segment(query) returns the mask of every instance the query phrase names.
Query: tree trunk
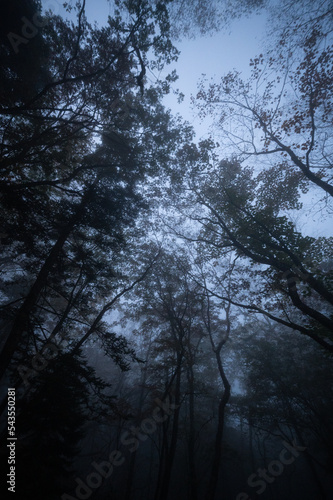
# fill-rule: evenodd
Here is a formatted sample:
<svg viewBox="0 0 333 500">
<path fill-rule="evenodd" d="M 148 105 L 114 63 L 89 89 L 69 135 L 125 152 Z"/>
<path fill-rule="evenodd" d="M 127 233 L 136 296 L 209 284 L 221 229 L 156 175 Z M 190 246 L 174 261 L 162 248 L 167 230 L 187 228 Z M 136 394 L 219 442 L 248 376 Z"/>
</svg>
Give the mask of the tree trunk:
<svg viewBox="0 0 333 500">
<path fill-rule="evenodd" d="M 193 365 L 191 364 L 188 370 L 189 388 L 189 418 L 190 422 L 189 437 L 188 447 L 189 459 L 190 488 L 190 500 L 198 500 L 197 485 L 197 480 L 194 455 L 195 455 L 195 439 L 194 416 L 194 384 Z"/>
<path fill-rule="evenodd" d="M 175 404 L 177 407 L 174 411 L 173 415 L 171 437 L 170 442 L 170 446 L 165 446 L 164 448 L 165 452 L 164 457 L 161 462 L 161 479 L 156 492 L 155 500 L 167 500 L 170 483 L 172 468 L 175 455 L 178 436 L 179 424 L 180 402 L 181 365 L 183 357 L 182 352 L 177 354 L 177 373 L 175 381 Z"/>
<path fill-rule="evenodd" d="M 224 387 L 224 391 L 219 404 L 218 413 L 218 420 L 213 459 L 210 478 L 205 500 L 214 500 L 218 480 L 222 451 L 222 443 L 224 427 L 225 409 L 230 397 L 231 387 L 224 372 L 220 355 L 222 346 L 225 342 L 221 342 L 215 353 L 220 374 Z"/>
</svg>

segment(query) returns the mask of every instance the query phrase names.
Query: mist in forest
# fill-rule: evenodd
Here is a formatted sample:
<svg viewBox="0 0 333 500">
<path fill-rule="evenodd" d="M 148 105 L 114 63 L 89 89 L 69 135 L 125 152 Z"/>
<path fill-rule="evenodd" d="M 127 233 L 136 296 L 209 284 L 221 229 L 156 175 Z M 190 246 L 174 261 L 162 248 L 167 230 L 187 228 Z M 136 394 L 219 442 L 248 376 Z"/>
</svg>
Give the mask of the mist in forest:
<svg viewBox="0 0 333 500">
<path fill-rule="evenodd" d="M 333 498 L 333 239 L 332 234 L 333 0 L 97 0 L 61 1 L 15 0 L 1 4 L 0 99 L 1 142 L 0 221 L 1 256 L 0 323 L 1 486 L 4 498 L 23 500 L 321 500 Z"/>
</svg>

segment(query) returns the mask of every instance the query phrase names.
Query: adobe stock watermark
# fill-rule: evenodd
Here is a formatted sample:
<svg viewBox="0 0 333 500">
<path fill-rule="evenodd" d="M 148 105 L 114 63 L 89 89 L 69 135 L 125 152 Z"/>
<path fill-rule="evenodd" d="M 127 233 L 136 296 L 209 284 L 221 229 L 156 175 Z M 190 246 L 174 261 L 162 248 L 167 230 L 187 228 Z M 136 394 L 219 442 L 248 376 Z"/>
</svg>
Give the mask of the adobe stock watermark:
<svg viewBox="0 0 333 500">
<path fill-rule="evenodd" d="M 133 426 L 122 434 L 120 438 L 121 444 L 128 448 L 128 452 L 132 453 L 138 449 L 141 441 L 145 441 L 148 437 L 156 431 L 158 425 L 168 419 L 172 414 L 180 405 L 171 404 L 169 397 L 164 402 L 157 398 L 154 401 L 156 405 L 152 413 L 152 416 L 144 419 L 138 427 Z M 125 457 L 122 451 L 114 450 L 109 455 L 108 460 L 98 463 L 94 461 L 91 465 L 94 470 L 86 476 L 85 481 L 77 477 L 75 480 L 77 484 L 75 491 L 75 497 L 65 493 L 61 496 L 61 500 L 87 500 L 95 490 L 101 486 L 104 480 L 111 476 L 115 468 L 121 466 L 125 461 Z"/>
<path fill-rule="evenodd" d="M 19 48 L 21 44 L 25 45 L 38 34 L 40 28 L 41 28 L 48 24 L 49 20 L 48 17 L 43 16 L 37 13 L 35 13 L 30 20 L 25 16 L 21 17 L 22 24 L 20 33 L 9 32 L 7 35 L 10 44 L 15 54 L 19 54 Z M 59 12 L 60 8 L 59 3 L 55 0 L 50 0 L 46 2 L 43 2 L 44 12 L 51 11 L 54 15 Z"/>
<path fill-rule="evenodd" d="M 257 472 L 250 475 L 247 480 L 248 485 L 253 488 L 258 488 L 255 492 L 257 496 L 261 494 L 266 490 L 267 484 L 272 484 L 276 479 L 276 478 L 282 474 L 286 466 L 292 464 L 299 455 L 306 450 L 306 447 L 299 446 L 293 440 L 292 445 L 285 441 L 283 441 L 284 448 L 281 451 L 279 455 L 279 460 L 275 460 L 271 461 L 266 469 L 258 469 Z M 251 497 L 246 492 L 242 492 L 237 495 L 236 500 L 251 500 Z"/>
</svg>

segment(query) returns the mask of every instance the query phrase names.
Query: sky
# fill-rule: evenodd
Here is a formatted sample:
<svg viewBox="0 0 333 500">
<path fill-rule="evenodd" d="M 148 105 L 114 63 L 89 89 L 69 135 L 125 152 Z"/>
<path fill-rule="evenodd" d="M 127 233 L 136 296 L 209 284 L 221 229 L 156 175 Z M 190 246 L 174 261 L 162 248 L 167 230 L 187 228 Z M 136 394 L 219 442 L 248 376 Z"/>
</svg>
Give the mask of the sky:
<svg viewBox="0 0 333 500">
<path fill-rule="evenodd" d="M 252 15 L 254 16 L 232 22 L 229 32 L 215 33 L 211 36 L 201 37 L 176 44 L 181 53 L 175 67 L 179 76 L 173 87 L 178 89 L 186 95 L 183 103 L 179 105 L 174 95 L 170 95 L 164 100 L 167 106 L 182 114 L 183 117 L 191 123 L 200 137 L 205 137 L 208 132 L 201 124 L 196 112 L 191 107 L 190 98 L 191 94 L 196 95 L 198 82 L 203 73 L 209 78 L 216 76 L 220 77 L 234 69 L 241 72 L 245 80 L 250 74 L 249 60 L 261 51 L 261 43 L 264 36 L 266 25 L 266 15 Z"/>
</svg>

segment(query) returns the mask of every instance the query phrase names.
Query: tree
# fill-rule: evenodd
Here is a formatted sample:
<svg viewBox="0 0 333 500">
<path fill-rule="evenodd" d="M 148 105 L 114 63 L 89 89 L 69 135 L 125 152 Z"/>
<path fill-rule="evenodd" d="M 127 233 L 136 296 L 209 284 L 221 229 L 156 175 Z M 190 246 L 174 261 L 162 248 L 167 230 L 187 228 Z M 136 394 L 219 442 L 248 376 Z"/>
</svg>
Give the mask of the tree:
<svg viewBox="0 0 333 500">
<path fill-rule="evenodd" d="M 186 472 L 186 482 L 189 498 L 201 498 L 206 488 L 206 498 L 212 498 L 216 492 L 222 457 L 222 440 L 230 392 L 230 384 L 225 372 L 226 369 L 221 359 L 221 352 L 228 339 L 231 326 L 230 304 L 226 304 L 225 319 L 221 320 L 220 305 L 212 300 L 202 289 L 201 285 L 194 280 L 192 267 L 184 250 L 179 249 L 176 255 L 162 250 L 156 265 L 145 281 L 141 282 L 133 292 L 137 300 L 132 306 L 136 312 L 134 318 L 139 322 L 135 334 L 149 341 L 149 359 L 144 369 L 144 387 L 147 392 L 144 399 L 149 400 L 149 393 L 158 394 L 161 400 L 168 393 L 177 408 L 161 426 L 159 440 L 156 444 L 159 448 L 159 464 L 156 482 L 155 498 L 163 498 L 172 487 L 177 488 L 177 469 Z M 204 447 L 209 448 L 205 469 L 200 472 L 200 455 L 197 450 L 203 451 Z M 211 422 L 210 431 L 202 438 L 205 427 Z M 210 474 L 211 478 L 208 485 L 206 480 L 199 480 L 200 476 L 206 477 Z M 130 309 L 124 303 L 127 319 Z M 186 457 L 186 464 L 181 458 L 184 453 Z M 202 411 L 202 407 L 207 407 L 207 412 Z M 186 437 L 186 443 L 182 439 L 182 435 Z M 182 483 L 178 488 L 185 488 Z"/>
<path fill-rule="evenodd" d="M 303 44 L 303 59 L 288 69 L 289 55 L 283 59 L 285 74 L 283 79 L 274 73 L 275 61 L 271 59 L 267 61 L 261 56 L 252 61 L 253 71 L 250 81 L 244 84 L 236 73 L 222 77 L 220 84 L 212 83 L 207 89 L 203 81 L 196 102 L 204 115 L 211 113 L 218 118 L 217 128 L 232 156 L 230 160 L 220 161 L 207 143 L 205 161 L 200 151 L 192 157 L 192 166 L 188 166 L 189 175 L 184 187 L 189 192 L 187 213 L 203 227 L 200 235 L 187 237 L 201 242 L 213 258 L 231 251 L 244 262 L 243 274 L 257 281 L 257 303 L 233 299 L 235 303 L 242 304 L 249 310 L 260 312 L 311 337 L 332 353 L 332 303 L 331 238 L 303 236 L 296 228 L 290 216 L 302 207 L 301 194 L 318 187 L 326 198 L 333 194 L 331 175 L 331 146 L 327 133 L 327 128 L 332 117 L 331 89 L 332 83 L 331 48 L 317 43 L 319 34 L 314 27 L 310 35 Z M 259 265 L 254 273 L 254 264 Z M 246 299 L 246 294 L 238 295 Z"/>
<path fill-rule="evenodd" d="M 215 31 L 220 31 L 228 27 L 234 19 L 242 16 L 246 16 L 260 12 L 263 7 L 267 4 L 267 0 L 238 0 L 234 1 L 226 0 L 198 0 L 191 2 L 187 2 L 175 0 L 166 2 L 169 13 L 172 31 L 173 35 L 177 38 L 188 37 L 193 37 L 197 35 L 204 35 L 211 34 Z"/>
<path fill-rule="evenodd" d="M 164 391 L 168 394 L 172 394 L 175 407 L 173 414 L 163 426 L 163 436 L 155 498 L 162 500 L 167 498 L 170 485 L 172 471 L 178 443 L 180 411 L 182 399 L 182 382 L 184 366 L 188 366 L 190 378 L 190 392 L 191 390 L 191 369 L 193 369 L 193 361 L 191 361 L 191 350 L 192 336 L 196 333 L 194 324 L 195 319 L 193 293 L 187 281 L 186 265 L 180 261 L 176 262 L 165 252 L 154 271 L 145 294 L 145 309 L 144 314 L 152 316 L 156 322 L 162 326 L 161 334 L 157 340 L 158 346 L 156 353 L 164 370 L 167 375 Z M 196 493 L 192 487 L 192 496 Z"/>
<path fill-rule="evenodd" d="M 277 4 L 271 3 L 269 11 L 270 27 L 269 31 L 270 37 L 268 43 L 271 48 L 276 51 L 276 45 L 282 45 L 294 52 L 298 52 L 298 47 L 303 45 L 304 41 L 311 33 L 314 26 L 319 27 L 322 37 L 329 39 L 332 33 L 332 16 L 333 6 L 331 0 L 317 1 L 303 0 L 292 2 L 289 0 L 280 0 Z M 322 41 L 321 37 L 317 39 Z"/>
<path fill-rule="evenodd" d="M 196 410 L 195 405 L 196 361 L 204 330 L 200 324 L 200 304 L 194 287 L 188 280 L 188 264 L 179 256 L 175 259 L 168 251 L 161 250 L 158 260 L 146 280 L 142 281 L 133 292 L 135 299 L 133 303 L 133 317 L 138 324 L 134 333 L 143 337 L 138 347 L 144 343 L 149 346 L 149 355 L 143 368 L 143 383 L 140 393 L 144 392 L 144 396 L 140 398 L 140 415 L 151 414 L 154 409 L 153 398 L 158 396 L 159 400 L 171 402 L 173 410 L 168 412 L 159 426 L 155 445 L 158 451 L 156 458 L 158 467 L 155 475 L 149 477 L 155 488 L 154 499 L 165 499 L 175 481 L 175 463 L 179 460 L 180 430 L 184 427 L 187 443 L 185 450 L 190 469 L 189 481 L 192 499 L 198 496 L 195 475 L 195 457 L 194 448 L 196 436 L 195 423 Z M 188 413 L 189 422 L 188 433 L 183 422 L 183 413 Z M 129 315 L 129 306 L 125 302 L 126 319 Z M 155 460 L 150 451 L 150 461 Z M 142 406 L 142 399 L 147 403 Z M 182 410 L 185 403 L 186 409 Z M 151 468 L 155 462 L 151 462 Z"/>
<path fill-rule="evenodd" d="M 232 153 L 242 160 L 259 159 L 266 158 L 276 166 L 288 168 L 291 178 L 293 173 L 296 181 L 298 175 L 300 187 L 307 190 L 312 183 L 329 195 L 333 195 L 332 179 L 330 171 L 332 166 L 332 145 L 327 134 L 327 129 L 332 118 L 332 86 L 333 82 L 332 47 L 317 43 L 322 32 L 315 25 L 302 46 L 302 57 L 293 61 L 291 53 L 280 52 L 279 58 L 266 58 L 262 55 L 251 60 L 252 76 L 248 82 L 243 82 L 237 73 L 230 73 L 222 78 L 220 83 L 212 83 L 207 87 L 203 80 L 196 101 L 203 114 L 214 113 L 219 121 L 219 129 L 228 145 L 232 145 Z M 282 68 L 283 74 L 275 74 Z"/>
<path fill-rule="evenodd" d="M 203 303 L 203 319 L 215 357 L 219 375 L 223 386 L 223 391 L 219 402 L 217 427 L 212 465 L 206 497 L 207 500 L 214 500 L 217 487 L 222 454 L 222 442 L 224 433 L 226 408 L 230 398 L 231 390 L 231 386 L 225 371 L 221 357 L 222 350 L 229 337 L 231 329 L 231 315 L 230 311 L 231 305 L 229 300 L 224 308 L 225 316 L 222 327 L 222 322 L 217 314 L 213 312 L 215 308 L 210 298 L 209 293 L 206 287 L 206 283 L 204 278 L 205 290 L 205 300 Z M 230 298 L 230 283 L 227 291 Z"/>
<path fill-rule="evenodd" d="M 283 497 L 283 488 L 288 488 L 288 496 L 292 491 L 295 497 L 314 496 L 325 499 L 331 479 L 332 434 L 330 386 L 330 357 L 323 357 L 318 347 L 309 341 L 285 334 L 283 327 L 268 321 L 261 321 L 255 325 L 246 322 L 240 334 L 235 340 L 233 348 L 238 359 L 240 383 L 246 392 L 238 395 L 233 411 L 238 415 L 242 414 L 249 427 L 248 435 L 252 440 L 252 449 L 254 461 L 251 465 L 252 472 L 262 465 L 267 466 L 270 458 L 276 453 L 271 451 L 273 442 L 277 439 L 279 448 L 283 439 L 288 442 L 296 442 L 305 448 L 302 454 L 305 460 L 295 463 L 296 467 L 302 469 L 301 482 L 307 470 L 309 475 L 306 485 L 306 491 L 302 491 L 297 479 L 290 485 L 282 485 L 277 493 Z M 259 453 L 262 447 L 267 455 L 264 465 Z M 253 327 L 260 330 L 260 335 L 255 337 L 252 334 Z M 258 437 L 257 444 L 253 438 L 256 433 Z M 275 489 L 279 485 L 271 485 Z"/>
<path fill-rule="evenodd" d="M 200 178 L 200 188 L 195 179 L 192 184 L 193 199 L 203 208 L 196 213 L 192 211 L 191 218 L 199 223 L 202 229 L 199 235 L 187 234 L 186 238 L 198 241 L 207 262 L 211 259 L 218 265 L 208 267 L 211 278 L 210 290 L 215 296 L 251 311 L 261 313 L 310 337 L 331 352 L 332 348 L 330 341 L 332 333 L 331 311 L 332 299 L 331 276 L 331 239 L 322 237 L 318 239 L 301 235 L 295 228 L 292 222 L 278 213 L 283 204 L 291 204 L 290 191 L 274 189 L 274 199 L 272 203 L 270 197 L 271 182 L 261 185 L 250 169 L 245 169 L 235 162 L 220 162 L 213 176 L 208 173 L 204 183 L 202 174 Z M 237 264 L 233 271 L 234 292 L 231 298 L 225 293 L 223 259 L 229 253 L 237 259 Z M 257 300 L 249 302 L 248 297 L 249 292 Z M 317 248 L 322 248 L 319 256 Z"/>
<path fill-rule="evenodd" d="M 18 398 L 16 406 L 16 426 L 17 444 L 15 465 L 16 473 L 15 493 L 21 498 L 28 496 L 38 499 L 49 498 L 55 499 L 60 497 L 64 490 L 69 489 L 73 473 L 72 462 L 80 448 L 80 441 L 85 433 L 84 426 L 88 420 L 96 418 L 102 409 L 112 415 L 113 402 L 104 392 L 109 386 L 95 375 L 94 371 L 81 356 L 81 351 L 77 355 L 63 354 L 59 356 L 56 363 L 52 363 L 35 379 L 33 391 L 23 399 Z M 5 432 L 2 449 L 7 461 L 7 433 Z"/>
<path fill-rule="evenodd" d="M 11 97 L 3 95 L 1 118 L 5 133 L 2 140 L 3 176 L 1 181 L 3 213 L 2 227 L 5 234 L 5 304 L 3 308 L 6 336 L 1 355 L 1 367 L 4 371 L 19 348 L 27 343 L 44 342 L 52 331 L 65 336 L 71 325 L 70 311 L 81 314 L 81 322 L 89 324 L 94 313 L 94 305 L 100 296 L 109 292 L 117 297 L 120 289 L 129 286 L 119 258 L 125 243 L 125 236 L 138 212 L 147 206 L 136 192 L 136 186 L 146 178 L 155 176 L 168 160 L 165 144 L 160 143 L 160 133 L 174 145 L 182 140 L 181 133 L 159 102 L 164 91 L 162 87 L 150 88 L 142 98 L 134 72 L 148 62 L 145 55 L 152 46 L 160 65 L 176 56 L 176 51 L 170 42 L 164 22 L 166 13 L 159 6 L 151 7 L 141 2 L 129 7 L 132 17 L 127 25 L 118 16 L 101 29 L 93 28 L 84 19 L 84 1 L 78 12 L 78 24 L 76 28 L 57 16 L 43 27 L 43 46 L 48 50 L 57 46 L 48 59 L 47 80 L 28 95 L 21 91 Z M 160 28 L 159 37 L 155 36 L 154 18 Z M 19 267 L 17 273 L 12 272 L 13 261 Z M 15 80 L 14 72 L 8 70 L 8 78 Z M 18 277 L 22 280 L 19 289 L 17 285 Z M 53 322 L 52 330 L 46 325 Z"/>
</svg>

